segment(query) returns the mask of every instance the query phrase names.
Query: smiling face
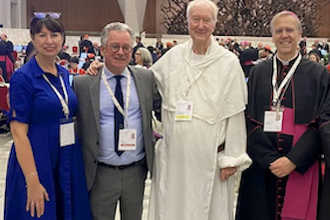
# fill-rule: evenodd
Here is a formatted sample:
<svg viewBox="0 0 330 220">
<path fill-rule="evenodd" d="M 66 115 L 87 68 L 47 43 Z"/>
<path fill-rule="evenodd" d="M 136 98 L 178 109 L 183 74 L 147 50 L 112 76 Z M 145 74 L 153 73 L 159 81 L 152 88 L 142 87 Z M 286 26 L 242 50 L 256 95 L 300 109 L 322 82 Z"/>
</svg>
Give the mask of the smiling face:
<svg viewBox="0 0 330 220">
<path fill-rule="evenodd" d="M 277 49 L 277 53 L 280 58 L 284 60 L 288 60 L 292 58 L 296 55 L 297 51 L 297 47 L 298 43 L 301 38 L 301 31 L 299 31 L 298 26 L 297 20 L 292 16 L 288 15 L 283 15 L 279 17 L 278 17 L 274 24 L 274 26 L 272 34 L 272 40 L 274 44 L 275 44 Z"/>
<path fill-rule="evenodd" d="M 62 46 L 64 39 L 61 33 L 59 32 L 53 32 L 48 29 L 44 26 L 43 26 L 40 31 L 40 32 L 35 34 L 31 36 L 33 44 L 38 52 L 38 56 L 54 57 L 55 58 L 62 48 Z"/>
<path fill-rule="evenodd" d="M 126 31 L 121 31 L 111 30 L 108 35 L 108 38 L 106 44 L 101 46 L 101 52 L 103 56 L 105 59 L 105 64 L 106 66 L 112 73 L 117 74 L 121 74 L 130 61 L 132 56 L 132 52 L 131 47 L 132 40 L 130 34 Z M 119 48 L 118 51 L 115 51 L 114 48 Z M 123 48 L 126 48 L 126 52 L 124 52 Z"/>
<path fill-rule="evenodd" d="M 211 6 L 207 4 L 198 4 L 191 8 L 188 19 L 188 25 L 189 33 L 194 42 L 198 42 L 203 43 L 209 41 L 211 35 L 214 31 L 216 22 L 215 23 L 215 18 L 213 18 L 213 10 Z"/>
</svg>

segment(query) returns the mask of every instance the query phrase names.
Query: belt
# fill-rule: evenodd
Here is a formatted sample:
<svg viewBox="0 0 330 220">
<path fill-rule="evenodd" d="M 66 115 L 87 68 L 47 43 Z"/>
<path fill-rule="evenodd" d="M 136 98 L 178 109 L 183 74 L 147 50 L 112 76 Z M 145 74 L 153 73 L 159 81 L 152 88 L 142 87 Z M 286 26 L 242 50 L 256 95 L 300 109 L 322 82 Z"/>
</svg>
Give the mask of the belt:
<svg viewBox="0 0 330 220">
<path fill-rule="evenodd" d="M 225 141 L 223 144 L 219 145 L 217 151 L 218 153 L 224 150 L 225 148 Z"/>
<path fill-rule="evenodd" d="M 109 168 L 112 168 L 117 170 L 121 170 L 131 167 L 138 165 L 144 165 L 145 163 L 145 159 L 141 159 L 141 160 L 125 165 L 121 165 L 117 166 L 112 165 L 101 162 L 98 162 L 98 165 Z"/>
</svg>

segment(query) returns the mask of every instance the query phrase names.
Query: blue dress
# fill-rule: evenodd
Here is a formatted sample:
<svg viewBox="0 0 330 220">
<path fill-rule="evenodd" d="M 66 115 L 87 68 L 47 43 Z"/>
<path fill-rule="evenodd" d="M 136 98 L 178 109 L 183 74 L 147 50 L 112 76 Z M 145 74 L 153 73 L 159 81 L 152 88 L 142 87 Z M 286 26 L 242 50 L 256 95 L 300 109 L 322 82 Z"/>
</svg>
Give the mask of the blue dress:
<svg viewBox="0 0 330 220">
<path fill-rule="evenodd" d="M 56 94 L 42 76 L 43 72 L 34 58 L 13 74 L 10 86 L 10 94 L 11 112 L 15 111 L 16 117 L 9 118 L 29 125 L 28 136 L 31 144 L 40 181 L 48 193 L 50 200 L 49 202 L 45 201 L 45 213 L 39 220 L 90 220 L 91 216 L 82 156 L 81 150 L 76 138 L 76 144 L 64 147 L 60 147 L 60 139 L 59 135 L 60 127 L 60 119 L 65 118 L 60 102 Z M 25 211 L 27 196 L 27 192 L 25 178 L 17 159 L 14 145 L 13 144 L 10 154 L 7 171 L 4 220 L 25 220 L 37 219 L 37 217 L 32 218 L 29 212 Z M 59 75 L 64 79 L 66 87 L 68 91 L 69 101 L 70 117 L 74 116 L 77 106 L 77 98 L 73 91 L 69 85 L 69 74 L 67 70 L 57 65 Z M 64 95 L 59 78 L 49 73 L 45 73 L 51 82 L 64 97 Z"/>
</svg>

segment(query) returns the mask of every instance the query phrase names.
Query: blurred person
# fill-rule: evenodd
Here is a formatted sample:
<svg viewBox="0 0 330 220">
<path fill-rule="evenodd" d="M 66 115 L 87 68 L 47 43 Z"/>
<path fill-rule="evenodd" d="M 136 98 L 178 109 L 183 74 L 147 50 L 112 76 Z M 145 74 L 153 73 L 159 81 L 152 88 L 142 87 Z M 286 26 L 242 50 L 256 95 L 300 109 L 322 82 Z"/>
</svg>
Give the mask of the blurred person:
<svg viewBox="0 0 330 220">
<path fill-rule="evenodd" d="M 70 63 L 70 66 L 69 73 L 75 75 L 84 75 L 86 73 L 84 69 L 78 67 L 79 63 L 79 58 L 75 56 L 73 57 L 71 57 L 70 61 L 69 65 Z"/>
<path fill-rule="evenodd" d="M 62 48 L 65 36 L 65 32 L 58 13 L 35 12 L 30 25 L 31 39 L 37 52 L 36 56 L 14 73 L 10 83 L 10 111 L 9 116 L 11 131 L 14 142 L 9 156 L 6 183 L 4 220 L 17 220 L 39 219 L 56 220 L 60 219 L 77 220 L 91 220 L 91 216 L 81 150 L 74 131 L 74 124 L 72 120 L 77 107 L 77 99 L 68 82 L 69 72 L 55 63 L 56 56 Z"/>
<path fill-rule="evenodd" d="M 142 37 L 139 36 L 135 37 L 135 40 L 136 44 L 133 49 L 132 58 L 135 63 L 135 56 L 134 56 L 136 51 L 137 51 L 138 48 L 143 47 L 144 49 L 144 46 L 141 41 L 141 38 Z"/>
<path fill-rule="evenodd" d="M 0 67 L 2 70 L 2 75 L 6 82 L 9 82 L 10 79 L 12 74 L 14 71 L 13 57 L 11 53 L 8 51 L 6 43 L 4 41 L 0 41 Z"/>
<path fill-rule="evenodd" d="M 162 41 L 161 42 L 161 38 L 157 38 L 157 42 L 156 43 L 155 48 L 161 51 L 164 47 L 164 45 Z"/>
<path fill-rule="evenodd" d="M 86 60 L 82 67 L 82 69 L 86 71 L 89 67 L 91 63 L 95 60 L 95 55 L 92 53 L 88 53 Z"/>
<path fill-rule="evenodd" d="M 246 41 L 244 41 L 242 45 L 242 51 L 239 56 L 240 63 L 244 72 L 245 79 L 249 77 L 249 73 L 254 64 L 252 63 L 258 59 L 258 54 L 257 50 L 250 47 L 249 46 L 250 43 Z"/>
<path fill-rule="evenodd" d="M 68 47 L 64 45 L 58 55 L 60 58 L 60 59 L 65 60 L 68 62 L 70 61 L 71 57 L 67 52 L 66 53 Z"/>
<path fill-rule="evenodd" d="M 309 60 L 313 61 L 314 62 L 320 63 L 320 57 L 315 53 L 310 53 L 309 56 Z"/>
<path fill-rule="evenodd" d="M 89 53 L 87 52 L 93 48 L 92 42 L 89 40 L 89 36 L 88 35 L 84 35 L 81 40 L 79 46 L 79 54 L 81 54 L 82 52 Z"/>
<path fill-rule="evenodd" d="M 152 66 L 153 62 L 152 57 L 148 49 L 142 47 L 138 49 L 135 54 L 135 62 L 137 67 L 143 67 L 147 69 L 148 69 Z"/>
<path fill-rule="evenodd" d="M 154 63 L 158 60 L 158 56 L 156 51 L 154 50 L 156 49 L 151 46 L 148 46 L 147 48 L 149 51 L 152 57 L 152 63 Z"/>
<path fill-rule="evenodd" d="M 14 49 L 13 43 L 10 41 L 8 39 L 6 34 L 1 34 L 0 37 L 1 41 L 5 42 L 7 49 L 9 53 L 13 53 Z"/>
<path fill-rule="evenodd" d="M 166 48 L 164 48 L 161 52 L 161 56 L 162 56 L 172 48 L 172 43 L 171 42 L 167 42 L 166 44 Z"/>
<path fill-rule="evenodd" d="M 299 43 L 300 50 L 300 54 L 301 53 L 304 58 L 307 53 L 307 38 L 308 37 L 304 36 Z"/>
<path fill-rule="evenodd" d="M 101 57 L 102 56 L 100 50 L 99 46 L 97 42 L 93 42 L 93 47 L 89 53 L 93 53 L 96 57 L 97 56 Z"/>
<path fill-rule="evenodd" d="M 28 62 L 30 59 L 30 58 L 34 56 L 36 52 L 32 41 L 30 41 L 27 46 L 27 48 L 25 52 L 24 64 Z"/>
</svg>

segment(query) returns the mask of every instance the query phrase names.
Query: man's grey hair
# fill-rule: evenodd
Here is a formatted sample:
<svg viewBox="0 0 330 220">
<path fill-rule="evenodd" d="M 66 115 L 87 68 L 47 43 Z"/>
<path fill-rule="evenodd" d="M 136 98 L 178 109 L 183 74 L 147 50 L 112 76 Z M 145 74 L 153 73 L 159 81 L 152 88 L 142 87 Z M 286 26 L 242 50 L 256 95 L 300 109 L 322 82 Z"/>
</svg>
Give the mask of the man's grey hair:
<svg viewBox="0 0 330 220">
<path fill-rule="evenodd" d="M 291 16 L 295 19 L 296 23 L 296 26 L 299 32 L 302 33 L 302 26 L 300 21 L 297 15 L 294 13 L 290 11 L 284 11 L 277 13 L 272 19 L 270 23 L 271 32 L 273 35 L 274 30 L 274 26 L 276 21 L 279 17 L 286 16 Z"/>
<path fill-rule="evenodd" d="M 131 47 L 133 44 L 133 40 L 134 38 L 132 29 L 126 24 L 119 22 L 114 22 L 107 24 L 103 29 L 100 36 L 101 38 L 101 42 L 102 46 L 106 46 L 108 38 L 109 32 L 114 30 L 115 31 L 125 31 L 129 33 L 131 38 Z"/>
<path fill-rule="evenodd" d="M 187 9 L 187 18 L 189 21 L 190 12 L 192 8 L 198 5 L 207 5 L 211 6 L 213 10 L 213 14 L 212 17 L 215 24 L 217 22 L 217 18 L 219 9 L 215 3 L 213 1 L 209 0 L 194 0 L 190 2 L 189 3 Z"/>
</svg>

